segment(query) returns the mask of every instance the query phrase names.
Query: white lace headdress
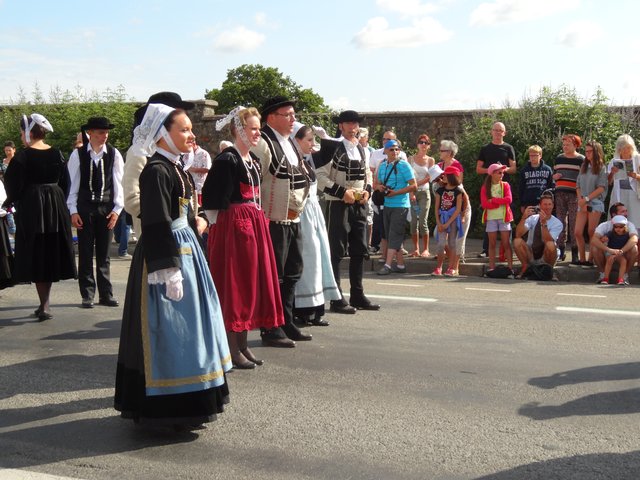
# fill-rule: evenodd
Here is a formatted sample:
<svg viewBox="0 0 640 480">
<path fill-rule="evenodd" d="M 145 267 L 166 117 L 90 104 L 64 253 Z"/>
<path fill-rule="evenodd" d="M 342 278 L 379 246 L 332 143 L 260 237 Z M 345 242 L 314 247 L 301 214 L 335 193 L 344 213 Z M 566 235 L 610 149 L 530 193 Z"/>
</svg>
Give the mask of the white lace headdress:
<svg viewBox="0 0 640 480">
<path fill-rule="evenodd" d="M 156 143 L 159 138 L 165 138 L 170 147 L 176 148 L 170 139 L 167 131 L 163 124 L 171 112 L 176 109 L 162 104 L 149 104 L 145 114 L 140 124 L 134 129 L 133 146 L 135 155 L 150 157 L 157 151 Z M 181 152 L 174 152 L 178 154 Z"/>
<path fill-rule="evenodd" d="M 229 124 L 233 121 L 235 128 L 236 134 L 245 145 L 249 148 L 251 147 L 250 141 L 247 136 L 239 116 L 238 113 L 246 108 L 243 106 L 237 106 L 232 110 L 223 118 L 216 122 L 216 130 L 220 131 Z"/>
<path fill-rule="evenodd" d="M 29 120 L 27 116 L 23 114 L 23 122 L 25 126 L 25 139 L 27 144 L 31 143 L 30 133 L 34 125 L 38 125 L 47 131 L 53 132 L 53 128 L 50 123 L 43 115 L 36 113 L 32 113 Z"/>
</svg>

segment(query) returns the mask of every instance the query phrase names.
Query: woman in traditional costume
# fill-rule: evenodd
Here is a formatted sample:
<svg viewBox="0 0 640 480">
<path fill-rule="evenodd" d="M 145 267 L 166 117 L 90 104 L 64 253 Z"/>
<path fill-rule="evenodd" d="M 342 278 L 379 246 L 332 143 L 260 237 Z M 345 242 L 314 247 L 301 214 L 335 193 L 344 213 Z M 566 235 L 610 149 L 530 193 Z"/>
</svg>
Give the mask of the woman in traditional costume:
<svg viewBox="0 0 640 480">
<path fill-rule="evenodd" d="M 300 218 L 300 227 L 305 244 L 303 251 L 303 262 L 304 266 L 300 280 L 296 283 L 295 296 L 295 308 L 294 313 L 299 324 L 309 324 L 319 326 L 328 326 L 329 322 L 323 319 L 326 300 L 341 300 L 341 295 L 337 286 L 331 265 L 329 244 L 324 216 L 321 209 L 317 193 L 317 182 L 313 168 L 309 166 L 308 170 L 311 176 L 311 180 L 308 198 Z M 313 130 L 308 125 L 296 124 L 291 135 L 294 141 L 294 145 L 306 162 L 312 161 L 311 156 L 312 150 L 315 143 Z"/>
<path fill-rule="evenodd" d="M 228 389 L 224 373 L 232 368 L 218 297 L 195 232 L 195 212 L 197 208 L 192 179 L 182 168 L 179 156 L 190 151 L 194 139 L 189 118 L 184 111 L 158 104 L 150 104 L 140 125 L 135 129 L 133 146 L 143 155 L 150 157 L 140 176 L 140 213 L 142 234 L 133 255 L 125 299 L 116 378 L 115 407 L 124 418 L 131 418 L 136 422 L 186 429 L 200 428 L 203 423 L 212 421 L 228 401 Z"/>
<path fill-rule="evenodd" d="M 46 144 L 44 140 L 47 132 L 53 132 L 53 128 L 45 116 L 35 113 L 28 117 L 23 115 L 20 125 L 21 129 L 21 138 L 26 148 L 18 153 L 11 162 L 5 173 L 4 179 L 7 198 L 3 205 L 16 207 L 15 261 L 14 278 L 15 283 L 35 283 L 40 303 L 34 313 L 40 322 L 52 318 L 50 310 L 50 294 L 53 282 L 65 279 L 76 278 L 76 267 L 72 241 L 70 215 L 65 200 L 69 179 L 65 160 L 60 151 Z"/>
<path fill-rule="evenodd" d="M 9 230 L 7 219 L 7 212 L 4 208 L 0 208 L 0 289 L 4 289 L 13 285 L 13 254 L 8 232 Z M 0 180 L 0 206 L 6 201 L 6 192 L 4 187 L 4 183 Z"/>
<path fill-rule="evenodd" d="M 225 118 L 217 122 L 216 129 L 220 130 L 229 124 L 234 142 L 232 146 L 225 149 L 215 158 L 202 190 L 202 205 L 211 224 L 208 239 L 208 250 L 211 273 L 220 296 L 232 361 L 235 368 L 252 369 L 264 362 L 254 356 L 247 343 L 248 331 L 259 328 L 273 329 L 284 324 L 284 319 L 275 260 L 267 219 L 260 206 L 260 161 L 248 151 L 252 146 L 256 146 L 260 139 L 260 115 L 255 108 L 237 107 Z"/>
</svg>

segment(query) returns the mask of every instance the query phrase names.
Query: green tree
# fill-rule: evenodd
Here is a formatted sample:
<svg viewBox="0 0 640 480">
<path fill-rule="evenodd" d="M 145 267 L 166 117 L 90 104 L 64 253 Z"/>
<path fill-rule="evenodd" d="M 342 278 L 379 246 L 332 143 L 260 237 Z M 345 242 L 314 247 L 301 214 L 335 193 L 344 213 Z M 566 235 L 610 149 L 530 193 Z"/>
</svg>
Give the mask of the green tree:
<svg viewBox="0 0 640 480">
<path fill-rule="evenodd" d="M 316 113 L 320 113 L 329 111 L 322 97 L 309 88 L 304 88 L 282 73 L 277 68 L 246 64 L 227 71 L 227 77 L 220 88 L 205 91 L 205 98 L 217 101 L 219 113 L 227 113 L 237 105 L 252 106 L 260 108 L 268 98 L 279 95 L 297 99 L 297 106 L 295 110 Z"/>
<path fill-rule="evenodd" d="M 481 147 L 490 141 L 490 127 L 496 120 L 506 124 L 507 134 L 505 141 L 514 146 L 519 171 L 523 168 L 528 160 L 528 147 L 535 144 L 542 146 L 544 162 L 552 166 L 555 158 L 561 151 L 563 135 L 570 133 L 578 134 L 584 141 L 595 140 L 602 144 L 607 158 L 611 158 L 614 152 L 616 138 L 625 132 L 637 139 L 640 132 L 640 123 L 637 110 L 632 107 L 611 107 L 605 94 L 599 88 L 590 98 L 582 98 L 574 89 L 567 86 L 562 86 L 555 90 L 548 87 L 542 88 L 536 96 L 524 96 L 517 106 L 507 104 L 501 109 L 479 112 L 463 124 L 462 133 L 455 139 L 461 149 L 458 158 L 463 164 L 465 169 L 464 185 L 475 208 L 474 213 L 478 218 L 479 210 L 479 192 L 483 178 L 475 174 L 476 161 Z M 513 193 L 516 204 L 518 200 L 517 175 L 512 178 Z M 476 221 L 476 230 L 480 230 L 480 225 Z M 513 212 L 518 217 L 520 212 Z"/>
<path fill-rule="evenodd" d="M 13 140 L 18 146 L 20 137 L 19 120 L 23 114 L 40 113 L 48 119 L 54 128 L 54 132 L 47 135 L 47 143 L 59 149 L 67 156 L 81 126 L 92 116 L 105 116 L 116 126 L 110 133 L 109 143 L 124 152 L 129 146 L 134 112 L 140 104 L 134 102 L 127 95 L 123 86 L 118 86 L 115 90 L 107 89 L 102 92 L 95 91 L 87 93 L 79 85 L 73 90 L 64 90 L 58 87 L 51 89 L 47 98 L 36 84 L 30 96 L 20 89 L 17 99 L 11 105 L 0 108 L 0 141 Z"/>
</svg>

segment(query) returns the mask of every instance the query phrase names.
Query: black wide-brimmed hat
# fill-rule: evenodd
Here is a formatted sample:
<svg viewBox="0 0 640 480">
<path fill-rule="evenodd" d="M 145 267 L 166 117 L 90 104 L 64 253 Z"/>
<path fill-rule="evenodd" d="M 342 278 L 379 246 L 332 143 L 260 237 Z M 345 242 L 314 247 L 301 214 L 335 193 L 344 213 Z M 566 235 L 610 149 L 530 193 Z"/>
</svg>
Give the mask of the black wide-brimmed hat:
<svg viewBox="0 0 640 480">
<path fill-rule="evenodd" d="M 360 123 L 364 121 L 364 117 L 359 115 L 357 111 L 351 110 L 345 110 L 340 113 L 339 116 L 334 116 L 332 119 L 333 122 L 337 124 L 345 122 L 356 122 Z"/>
<path fill-rule="evenodd" d="M 261 113 L 262 118 L 265 119 L 267 115 L 278 109 L 282 107 L 289 106 L 296 106 L 296 100 L 291 100 L 284 96 L 275 96 L 266 100 L 262 108 Z"/>
<path fill-rule="evenodd" d="M 190 110 L 195 107 L 195 103 L 182 100 L 181 96 L 174 92 L 166 92 L 162 91 L 154 94 L 150 96 L 146 104 L 137 109 L 134 113 L 134 127 L 140 124 L 146 112 L 147 105 L 153 103 L 162 104 L 177 109 Z"/>
<path fill-rule="evenodd" d="M 80 128 L 84 131 L 91 130 L 109 130 L 115 128 L 115 125 L 111 123 L 106 117 L 90 117 L 87 123 Z"/>
<path fill-rule="evenodd" d="M 159 103 L 177 109 L 190 110 L 196 106 L 193 102 L 183 101 L 180 95 L 174 92 L 160 92 L 150 96 L 146 104 Z"/>
</svg>

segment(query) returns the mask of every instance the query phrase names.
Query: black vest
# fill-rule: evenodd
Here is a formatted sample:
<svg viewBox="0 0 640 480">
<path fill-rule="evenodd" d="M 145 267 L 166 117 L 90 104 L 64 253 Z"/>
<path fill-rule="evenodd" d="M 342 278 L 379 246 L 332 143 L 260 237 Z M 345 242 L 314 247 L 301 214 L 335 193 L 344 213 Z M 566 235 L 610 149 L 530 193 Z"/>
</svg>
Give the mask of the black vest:
<svg viewBox="0 0 640 480">
<path fill-rule="evenodd" d="M 78 207 L 88 207 L 106 204 L 113 204 L 114 197 L 113 180 L 113 169 L 115 158 L 115 148 L 108 144 L 106 144 L 107 151 L 97 165 L 93 161 L 89 152 L 86 146 L 82 146 L 77 149 L 79 156 L 80 182 L 78 193 Z"/>
<path fill-rule="evenodd" d="M 289 179 L 291 190 L 296 190 L 308 187 L 311 180 L 310 175 L 309 168 L 297 150 L 291 139 L 287 138 L 299 162 L 297 166 L 292 165 L 288 160 L 282 161 L 286 156 L 275 133 L 271 127 L 266 126 L 261 132 L 262 137 L 266 142 L 271 153 L 271 163 L 268 168 L 271 174 L 280 179 Z"/>
</svg>

